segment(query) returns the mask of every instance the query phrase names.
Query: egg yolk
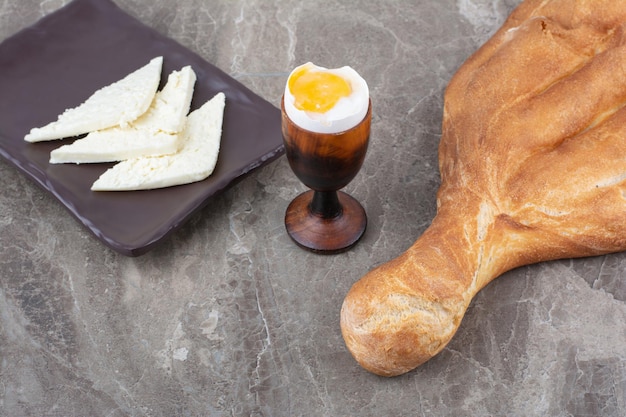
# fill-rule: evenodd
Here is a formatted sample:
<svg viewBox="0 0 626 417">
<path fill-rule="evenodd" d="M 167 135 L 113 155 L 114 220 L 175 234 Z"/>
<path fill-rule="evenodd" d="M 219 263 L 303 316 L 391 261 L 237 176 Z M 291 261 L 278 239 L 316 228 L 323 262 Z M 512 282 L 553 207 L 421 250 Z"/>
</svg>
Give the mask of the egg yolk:
<svg viewBox="0 0 626 417">
<path fill-rule="evenodd" d="M 338 101 L 343 97 L 349 96 L 352 91 L 350 84 L 342 77 L 332 73 L 323 71 L 310 71 L 306 67 L 292 74 L 289 80 L 289 89 L 294 97 L 294 104 L 297 109 L 304 111 L 308 111 L 320 113 L 324 113 L 333 108 Z"/>
</svg>

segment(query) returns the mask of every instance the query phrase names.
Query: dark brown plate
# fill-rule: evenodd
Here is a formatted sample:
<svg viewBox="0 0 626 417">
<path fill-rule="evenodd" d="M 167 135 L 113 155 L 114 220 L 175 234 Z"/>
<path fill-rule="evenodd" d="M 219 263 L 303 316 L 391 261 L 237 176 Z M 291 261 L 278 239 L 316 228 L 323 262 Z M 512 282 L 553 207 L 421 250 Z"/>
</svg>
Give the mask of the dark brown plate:
<svg viewBox="0 0 626 417">
<path fill-rule="evenodd" d="M 146 252 L 178 228 L 210 199 L 246 174 L 283 154 L 279 110 L 235 80 L 194 53 L 128 15 L 109 0 L 76 0 L 63 8 L 49 15 L 0 44 L 0 154 L 60 201 L 76 219 L 108 246 L 125 255 L 136 256 Z M 91 192 L 90 185 L 112 164 L 52 165 L 48 163 L 50 151 L 69 140 L 27 144 L 22 138 L 33 127 L 41 126 L 53 120 L 65 109 L 81 103 L 96 90 L 117 80 L 145 64 L 154 56 L 164 56 L 162 84 L 172 70 L 191 64 L 197 76 L 192 105 L 192 111 L 220 91 L 225 92 L 226 100 L 221 148 L 216 169 L 208 179 L 196 183 L 156 190 L 129 192 Z"/>
</svg>

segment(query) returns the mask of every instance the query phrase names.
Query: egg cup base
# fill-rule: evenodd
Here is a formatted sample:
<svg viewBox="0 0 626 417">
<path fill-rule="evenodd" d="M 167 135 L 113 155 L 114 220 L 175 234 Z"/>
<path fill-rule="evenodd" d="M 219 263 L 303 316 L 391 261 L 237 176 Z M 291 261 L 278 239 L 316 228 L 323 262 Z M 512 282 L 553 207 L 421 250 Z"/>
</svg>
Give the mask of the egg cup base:
<svg viewBox="0 0 626 417">
<path fill-rule="evenodd" d="M 367 218 L 365 210 L 357 200 L 346 193 L 338 190 L 337 195 L 341 208 L 340 212 L 332 217 L 323 216 L 311 209 L 311 205 L 315 191 L 309 190 L 296 197 L 288 206 L 285 216 L 285 224 L 288 234 L 295 243 L 302 248 L 318 254 L 335 254 L 344 252 L 352 248 L 361 238 L 365 232 L 367 224 Z"/>
</svg>

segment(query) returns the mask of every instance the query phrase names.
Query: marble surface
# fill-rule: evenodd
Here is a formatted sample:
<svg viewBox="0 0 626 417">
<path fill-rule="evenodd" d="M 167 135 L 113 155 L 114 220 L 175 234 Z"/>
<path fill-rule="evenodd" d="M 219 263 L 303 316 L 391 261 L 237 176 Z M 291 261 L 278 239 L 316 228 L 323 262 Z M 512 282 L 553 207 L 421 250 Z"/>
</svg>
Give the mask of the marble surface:
<svg viewBox="0 0 626 417">
<path fill-rule="evenodd" d="M 519 0 L 432 0 L 387 2 L 347 1 L 116 0 L 120 8 L 202 56 L 277 106 L 290 68 L 309 60 L 327 66 L 352 65 L 369 81 L 374 107 L 371 144 L 363 169 L 346 190 L 363 202 L 370 218 L 366 237 L 349 253 L 324 257 L 299 250 L 284 232 L 283 217 L 286 206 L 305 187 L 293 176 L 284 157 L 262 168 L 215 199 L 159 247 L 140 257 L 129 258 L 107 249 L 69 216 L 64 208 L 3 160 L 0 164 L 0 416 L 623 416 L 626 412 L 626 253 L 526 266 L 502 275 L 476 296 L 455 338 L 438 356 L 412 372 L 396 378 L 382 378 L 364 371 L 347 352 L 339 328 L 339 309 L 349 287 L 371 268 L 392 258 L 410 246 L 434 217 L 443 90 L 456 69 L 500 25 Z M 4 0 L 0 2 L 0 41 L 69 2 L 65 0 Z"/>
</svg>

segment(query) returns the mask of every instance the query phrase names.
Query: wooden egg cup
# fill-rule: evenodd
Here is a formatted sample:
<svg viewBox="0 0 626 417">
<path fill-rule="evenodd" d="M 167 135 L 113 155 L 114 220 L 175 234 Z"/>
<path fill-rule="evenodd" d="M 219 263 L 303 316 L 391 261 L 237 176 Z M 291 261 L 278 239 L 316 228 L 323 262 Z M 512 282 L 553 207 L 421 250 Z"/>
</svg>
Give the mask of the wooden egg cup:
<svg viewBox="0 0 626 417">
<path fill-rule="evenodd" d="M 288 206 L 285 216 L 285 223 L 288 234 L 299 246 L 317 253 L 330 254 L 343 252 L 351 248 L 364 234 L 367 224 L 367 217 L 364 209 L 358 201 L 346 193 L 339 190 L 347 185 L 358 173 L 363 163 L 369 142 L 371 119 L 371 100 L 365 117 L 358 125 L 346 131 L 330 134 L 313 132 L 300 127 L 291 121 L 284 110 L 284 97 L 281 101 L 282 133 L 287 158 L 293 172 L 310 190 L 299 195 Z"/>
</svg>

